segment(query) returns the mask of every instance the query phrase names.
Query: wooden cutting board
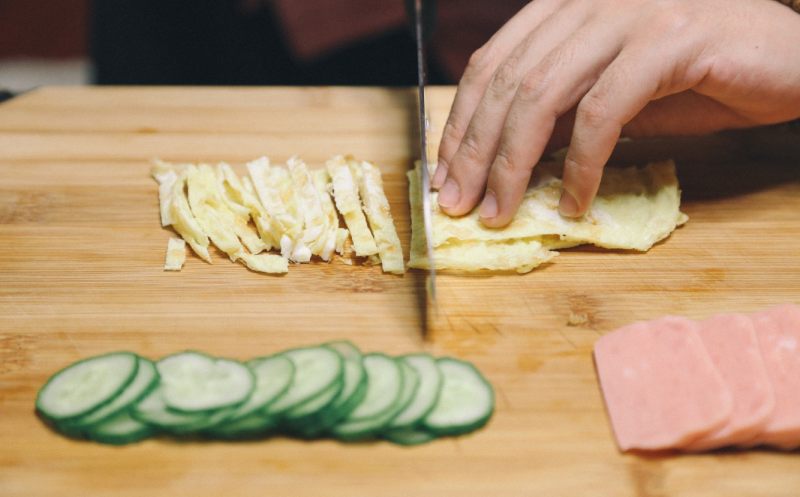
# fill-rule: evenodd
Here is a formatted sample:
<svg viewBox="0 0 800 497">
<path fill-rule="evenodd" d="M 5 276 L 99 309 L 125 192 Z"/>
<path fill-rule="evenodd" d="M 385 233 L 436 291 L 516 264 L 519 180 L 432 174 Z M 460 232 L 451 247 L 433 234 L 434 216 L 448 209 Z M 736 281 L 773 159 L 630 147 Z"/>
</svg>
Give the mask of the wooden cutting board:
<svg viewBox="0 0 800 497">
<path fill-rule="evenodd" d="M 405 174 L 415 149 L 415 92 L 410 90 L 328 88 L 306 89 L 206 89 L 46 88 L 0 105 L 0 495 L 232 496 L 405 496 L 409 495 L 508 496 L 797 496 L 800 491 L 800 455 L 763 451 L 641 457 L 617 453 L 592 368 L 591 347 L 600 335 L 629 322 L 674 313 L 700 318 L 719 311 L 751 311 L 773 304 L 800 301 L 800 166 L 790 158 L 748 159 L 750 142 L 738 135 L 626 145 L 617 154 L 616 162 L 644 161 L 651 156 L 677 156 L 689 223 L 645 255 L 581 248 L 566 251 L 552 264 L 526 275 L 440 276 L 438 314 L 430 341 L 421 341 L 419 301 L 425 275 L 413 271 L 402 277 L 382 274 L 380 268 L 319 263 L 292 267 L 286 277 L 272 277 L 250 272 L 217 254 L 212 266 L 191 255 L 182 273 L 162 272 L 166 241 L 172 233 L 159 226 L 156 185 L 147 174 L 153 157 L 174 161 L 229 161 L 241 170 L 243 162 L 264 154 L 279 162 L 298 153 L 316 168 L 335 153 L 351 153 L 381 165 L 398 229 L 407 249 L 409 228 Z M 345 445 L 330 441 L 309 443 L 283 439 L 245 443 L 150 441 L 122 448 L 72 441 L 52 433 L 34 416 L 34 394 L 50 374 L 78 358 L 124 348 L 155 358 L 187 348 L 241 359 L 337 338 L 349 338 L 363 349 L 397 353 L 422 350 L 474 360 L 497 388 L 497 411 L 488 427 L 472 435 L 409 449 L 384 443 Z M 430 94 L 433 129 L 441 131 L 454 90 L 436 87 Z M 570 313 L 586 315 L 585 325 L 568 326 Z"/>
</svg>

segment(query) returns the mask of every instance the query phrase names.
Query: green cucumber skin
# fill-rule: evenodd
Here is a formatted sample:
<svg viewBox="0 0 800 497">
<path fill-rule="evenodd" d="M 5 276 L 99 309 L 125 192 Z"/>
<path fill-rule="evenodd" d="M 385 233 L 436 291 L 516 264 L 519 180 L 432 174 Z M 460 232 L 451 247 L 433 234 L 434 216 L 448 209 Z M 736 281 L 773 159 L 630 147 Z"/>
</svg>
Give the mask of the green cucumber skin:
<svg viewBox="0 0 800 497">
<path fill-rule="evenodd" d="M 141 441 L 156 434 L 156 429 L 150 425 L 142 423 L 140 428 L 131 432 L 123 434 L 119 434 L 104 432 L 101 429 L 89 430 L 86 437 L 93 441 L 109 445 L 114 445 L 121 446 Z"/>
<path fill-rule="evenodd" d="M 340 354 L 332 349 L 326 348 L 335 354 L 339 360 L 339 373 L 334 380 L 319 391 L 312 394 L 307 397 L 287 406 L 282 407 L 279 411 L 271 408 L 275 404 L 276 404 L 286 395 L 290 392 L 297 375 L 296 374 L 289 386 L 283 395 L 279 396 L 265 408 L 259 411 L 264 415 L 271 417 L 283 418 L 288 412 L 306 403 L 325 391 L 328 387 L 336 381 L 341 381 L 344 374 L 344 360 Z M 294 351 L 314 349 L 318 349 L 322 346 L 309 346 L 307 347 L 300 347 L 289 349 L 280 353 L 291 360 L 291 356 L 286 354 Z"/>
<path fill-rule="evenodd" d="M 280 422 L 281 431 L 293 436 L 306 439 L 315 438 L 318 432 L 317 428 L 325 417 L 329 415 L 331 406 L 335 404 L 336 398 L 335 396 L 328 404 L 317 411 L 297 418 L 282 418 Z"/>
<path fill-rule="evenodd" d="M 406 430 L 404 429 L 412 430 L 420 427 L 426 416 L 432 412 L 441 393 L 443 383 L 443 379 L 440 372 L 438 388 L 434 401 L 414 422 L 400 425 L 389 423 L 390 427 L 388 428 L 391 430 Z M 428 357 L 436 363 L 436 359 L 428 353 L 416 353 L 414 354 L 408 354 L 398 357 L 399 360 L 404 361 L 409 357 L 420 356 Z M 422 378 L 420 378 L 420 383 L 422 382 Z"/>
<path fill-rule="evenodd" d="M 35 402 L 36 410 L 44 417 L 58 424 L 79 418 L 86 415 L 90 414 L 108 403 L 123 391 L 134 379 L 138 370 L 138 355 L 129 351 L 117 351 L 98 355 L 83 359 L 62 368 L 55 373 L 51 375 L 38 392 Z M 53 417 L 47 414 L 41 406 L 41 398 L 42 394 L 54 379 L 68 369 L 83 363 L 112 355 L 129 355 L 134 358 L 135 366 L 126 381 L 124 381 L 120 388 L 106 399 L 96 405 L 90 407 L 86 410 L 66 417 Z"/>
<path fill-rule="evenodd" d="M 361 402 L 366 394 L 368 385 L 366 372 L 361 364 L 362 374 L 358 384 L 348 399 L 336 398 L 330 406 L 312 419 L 307 420 L 294 434 L 304 439 L 317 438 L 324 435 L 340 421 L 348 416 Z M 322 345 L 332 349 L 343 357 L 343 385 L 341 389 L 345 389 L 344 380 L 346 373 L 346 366 L 349 359 L 361 363 L 363 356 L 358 348 L 351 342 L 347 340 L 339 340 L 332 342 L 328 342 Z M 352 349 L 352 354 L 348 356 L 340 350 L 338 346 Z"/>
<path fill-rule="evenodd" d="M 382 437 L 388 441 L 394 444 L 407 447 L 412 447 L 425 444 L 433 441 L 438 438 L 435 434 L 421 430 L 403 428 L 398 430 L 391 430 L 382 434 Z"/>
<path fill-rule="evenodd" d="M 204 434 L 211 437 L 226 440 L 249 440 L 263 438 L 269 435 L 277 425 L 277 420 L 254 413 L 248 416 L 234 421 L 228 425 L 222 425 L 206 430 Z"/>
<path fill-rule="evenodd" d="M 458 426 L 432 426 L 424 418 L 420 426 L 427 431 L 438 436 L 456 436 L 461 435 L 475 431 L 485 426 L 494 414 L 496 401 L 493 387 L 478 369 L 470 362 L 457 359 L 450 357 L 437 358 L 437 362 L 446 361 L 456 362 L 472 370 L 480 380 L 487 388 L 490 393 L 490 408 L 487 415 L 470 424 Z"/>
<path fill-rule="evenodd" d="M 264 404 L 259 406 L 246 414 L 242 415 L 237 411 L 228 421 L 233 422 L 246 418 L 261 411 L 265 411 L 284 394 L 288 391 L 295 373 L 295 366 L 293 362 L 287 358 L 284 357 L 285 361 L 290 365 L 291 369 L 289 380 L 275 395 Z M 247 367 L 251 369 L 261 361 L 273 359 L 280 354 L 276 354 L 274 355 L 262 356 L 249 360 L 244 363 Z"/>
<path fill-rule="evenodd" d="M 63 435 L 69 438 L 77 440 L 84 440 L 88 439 L 88 432 L 84 429 L 72 426 L 66 423 L 58 423 L 44 418 L 45 423 L 53 429 L 57 431 Z"/>
<path fill-rule="evenodd" d="M 227 421 L 228 417 L 234 413 L 236 407 L 225 407 L 216 412 L 206 413 L 203 415 L 203 419 L 191 424 L 171 427 L 167 431 L 176 435 L 191 435 L 201 433 L 206 430 L 220 426 Z"/>
<path fill-rule="evenodd" d="M 185 427 L 189 427 L 190 430 L 194 426 L 201 426 L 206 416 L 207 415 L 199 415 L 198 418 L 192 421 L 187 420 L 186 422 L 182 423 L 171 424 L 161 423 L 134 409 L 131 414 L 133 418 L 143 423 L 151 425 L 161 431 L 168 432 L 181 433 Z"/>
<path fill-rule="evenodd" d="M 108 445 L 123 446 L 142 441 L 155 435 L 158 432 L 148 425 L 147 428 L 133 434 L 123 436 L 111 435 L 91 435 L 90 439 L 96 442 Z"/>
<path fill-rule="evenodd" d="M 330 434 L 330 430 L 338 423 L 344 419 L 359 405 L 366 395 L 368 383 L 366 375 L 364 375 L 361 381 L 351 397 L 341 407 L 324 414 L 317 420 L 317 424 L 312 426 L 307 427 L 303 434 L 305 438 L 313 438 L 318 437 L 324 434 Z"/>
<path fill-rule="evenodd" d="M 482 428 L 488 423 L 492 416 L 493 412 L 490 412 L 488 415 L 471 424 L 451 428 L 431 427 L 423 423 L 422 427 L 426 430 L 438 437 L 453 436 L 457 436 L 467 434 Z"/>
<path fill-rule="evenodd" d="M 258 409 L 260 411 L 264 411 L 269 408 L 269 406 L 276 402 L 278 399 L 288 391 L 292 383 L 291 379 L 280 392 L 266 404 Z M 261 356 L 245 363 L 247 365 L 252 361 L 258 361 L 266 359 L 273 357 L 274 356 Z M 293 362 L 289 359 L 287 359 L 292 369 L 292 380 L 296 372 L 296 367 Z"/>
<path fill-rule="evenodd" d="M 111 412 L 101 419 L 88 423 L 85 421 L 92 413 L 80 417 L 76 419 L 67 421 L 61 424 L 65 429 L 83 431 L 89 430 L 90 431 L 96 426 L 100 425 L 105 421 L 126 410 L 130 410 L 143 399 L 151 393 L 160 384 L 160 378 L 156 368 L 154 377 L 146 388 L 134 399 L 127 405 L 122 406 L 117 410 Z M 140 358 L 141 360 L 148 361 L 150 360 Z M 96 412 L 97 410 L 92 411 Z"/>
<path fill-rule="evenodd" d="M 335 437 L 343 441 L 362 441 L 379 437 L 384 429 L 386 429 L 393 418 L 412 402 L 419 386 L 420 381 L 414 368 L 404 363 L 398 358 L 391 359 L 397 364 L 401 371 L 402 379 L 399 393 L 392 406 L 382 413 L 378 414 L 371 418 L 350 422 L 351 426 L 354 424 L 361 424 L 365 428 L 355 431 L 347 431 L 347 422 L 334 428 L 333 431 Z M 412 374 L 415 381 L 414 387 L 407 398 L 403 398 L 404 391 L 407 379 L 405 372 L 406 368 Z"/>
<path fill-rule="evenodd" d="M 358 362 L 361 368 L 361 379 L 349 398 L 343 400 L 340 406 L 337 406 L 335 411 L 332 416 L 326 417 L 330 420 L 335 422 L 347 416 L 363 399 L 366 393 L 368 384 L 366 371 L 363 366 L 363 355 L 356 346 L 349 341 L 345 340 L 335 342 L 330 342 L 323 345 L 338 351 L 337 345 L 341 345 L 352 348 L 354 351 L 353 357 L 346 357 L 342 354 L 345 363 L 350 359 Z M 336 399 L 340 401 L 343 399 Z"/>
<path fill-rule="evenodd" d="M 384 360 L 393 362 L 397 371 L 400 376 L 399 389 L 398 394 L 397 392 L 398 397 L 394 399 L 393 403 L 385 407 L 382 412 L 372 413 L 367 417 L 373 417 L 381 415 L 389 411 L 393 408 L 395 403 L 399 401 L 399 397 L 403 389 L 404 379 L 402 368 L 398 362 L 393 358 L 383 353 L 371 353 L 365 355 L 362 360 L 367 360 L 369 356 L 379 357 Z M 367 419 L 364 417 L 352 420 L 342 420 L 345 421 L 353 421 Z M 369 374 L 367 374 L 367 382 L 369 387 Z M 353 411 L 354 413 L 360 404 L 360 402 Z"/>
</svg>

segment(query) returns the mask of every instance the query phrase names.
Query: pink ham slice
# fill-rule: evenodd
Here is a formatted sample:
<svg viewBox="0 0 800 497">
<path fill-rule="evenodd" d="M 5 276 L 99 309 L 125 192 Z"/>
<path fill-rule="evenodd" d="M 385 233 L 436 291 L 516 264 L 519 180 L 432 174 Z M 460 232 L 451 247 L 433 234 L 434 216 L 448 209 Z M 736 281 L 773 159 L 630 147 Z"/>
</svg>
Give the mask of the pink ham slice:
<svg viewBox="0 0 800 497">
<path fill-rule="evenodd" d="M 602 391 L 618 446 L 623 451 L 634 449 L 645 450 L 659 450 L 683 447 L 688 443 L 717 429 L 727 422 L 732 412 L 732 397 L 719 373 L 712 363 L 696 330 L 697 323 L 683 318 L 668 317 L 649 323 L 634 323 L 602 337 L 595 345 L 594 354 Z"/>
<path fill-rule="evenodd" d="M 775 402 L 771 383 L 768 378 L 755 330 L 750 318 L 742 314 L 721 314 L 700 322 L 697 331 L 713 364 L 721 374 L 723 380 L 732 394 L 733 408 L 729 421 L 718 429 L 688 444 L 685 449 L 689 451 L 701 451 L 747 442 L 763 430 L 773 410 Z"/>
<path fill-rule="evenodd" d="M 788 304 L 772 308 L 752 316 L 768 376 L 772 384 L 775 396 L 775 405 L 763 431 L 754 438 L 747 446 L 753 446 L 763 444 L 785 449 L 793 449 L 800 446 L 800 307 Z"/>
</svg>

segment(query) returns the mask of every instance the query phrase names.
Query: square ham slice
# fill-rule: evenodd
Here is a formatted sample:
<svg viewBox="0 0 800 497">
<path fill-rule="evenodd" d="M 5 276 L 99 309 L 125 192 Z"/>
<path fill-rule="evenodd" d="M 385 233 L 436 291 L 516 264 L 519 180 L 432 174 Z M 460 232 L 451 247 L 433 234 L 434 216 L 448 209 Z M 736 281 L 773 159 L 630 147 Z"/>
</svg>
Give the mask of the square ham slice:
<svg viewBox="0 0 800 497">
<path fill-rule="evenodd" d="M 733 404 L 731 394 L 711 360 L 696 330 L 697 324 L 687 319 L 675 317 L 667 317 L 647 323 L 634 323 L 600 338 L 593 349 L 602 391 L 618 446 L 622 450 L 659 450 L 681 448 L 690 442 L 719 428 L 730 419 Z"/>
<path fill-rule="evenodd" d="M 718 370 L 732 395 L 733 403 L 733 410 L 729 421 L 718 429 L 688 444 L 684 449 L 690 451 L 702 451 L 747 442 L 763 430 L 773 410 L 775 402 L 772 386 L 767 374 L 760 350 L 756 332 L 749 316 L 741 314 L 719 314 L 700 322 L 697 331 L 712 362 Z"/>
<path fill-rule="evenodd" d="M 775 394 L 775 405 L 763 431 L 745 446 L 768 445 L 788 450 L 800 447 L 800 307 L 790 304 L 786 304 L 752 315 L 753 320 L 767 372 Z"/>
</svg>

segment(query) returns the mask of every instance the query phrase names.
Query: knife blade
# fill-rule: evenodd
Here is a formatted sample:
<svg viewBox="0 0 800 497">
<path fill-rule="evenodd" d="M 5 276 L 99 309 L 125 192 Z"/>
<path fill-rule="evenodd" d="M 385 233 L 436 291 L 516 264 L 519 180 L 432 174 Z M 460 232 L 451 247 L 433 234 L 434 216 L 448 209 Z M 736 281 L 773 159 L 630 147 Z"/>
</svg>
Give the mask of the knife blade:
<svg viewBox="0 0 800 497">
<path fill-rule="evenodd" d="M 427 296 L 430 304 L 436 307 L 436 274 L 434 256 L 432 244 L 432 210 L 430 196 L 430 176 L 428 167 L 427 146 L 427 133 L 429 126 L 429 122 L 425 100 L 426 71 L 425 44 L 426 33 L 424 27 L 422 0 L 414 0 L 414 14 L 417 57 L 418 89 L 418 103 L 421 175 L 421 188 L 423 212 L 423 219 L 429 270 L 426 285 Z"/>
</svg>

